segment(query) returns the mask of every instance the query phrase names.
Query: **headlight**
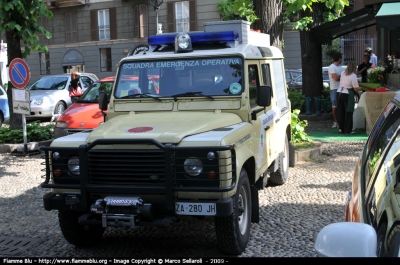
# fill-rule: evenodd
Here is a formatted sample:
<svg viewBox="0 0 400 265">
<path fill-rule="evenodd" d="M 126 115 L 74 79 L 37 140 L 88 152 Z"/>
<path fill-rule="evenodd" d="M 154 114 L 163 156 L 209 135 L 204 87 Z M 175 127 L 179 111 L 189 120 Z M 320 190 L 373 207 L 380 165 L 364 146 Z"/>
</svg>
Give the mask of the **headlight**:
<svg viewBox="0 0 400 265">
<path fill-rule="evenodd" d="M 62 121 L 57 121 L 55 125 L 55 127 L 60 128 L 67 128 L 67 123 Z"/>
<path fill-rule="evenodd" d="M 43 103 L 44 99 L 42 98 L 40 98 L 35 100 L 34 99 L 33 104 L 37 105 L 41 105 Z"/>
<path fill-rule="evenodd" d="M 80 174 L 79 161 L 79 157 L 77 156 L 72 156 L 68 161 L 68 171 L 72 174 L 78 176 Z"/>
<path fill-rule="evenodd" d="M 184 169 L 186 173 L 190 176 L 194 177 L 198 176 L 202 173 L 203 169 L 203 164 L 201 160 L 195 157 L 190 157 L 184 161 Z"/>
</svg>

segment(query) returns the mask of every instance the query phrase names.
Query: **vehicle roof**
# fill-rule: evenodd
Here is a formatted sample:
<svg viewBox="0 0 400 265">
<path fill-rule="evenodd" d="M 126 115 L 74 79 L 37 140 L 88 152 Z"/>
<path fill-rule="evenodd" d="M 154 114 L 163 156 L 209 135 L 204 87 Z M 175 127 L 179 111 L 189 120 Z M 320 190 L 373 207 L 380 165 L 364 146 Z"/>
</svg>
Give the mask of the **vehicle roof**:
<svg viewBox="0 0 400 265">
<path fill-rule="evenodd" d="M 95 82 L 114 82 L 115 80 L 115 76 L 109 76 L 111 77 L 106 77 L 98 80 Z"/>
</svg>

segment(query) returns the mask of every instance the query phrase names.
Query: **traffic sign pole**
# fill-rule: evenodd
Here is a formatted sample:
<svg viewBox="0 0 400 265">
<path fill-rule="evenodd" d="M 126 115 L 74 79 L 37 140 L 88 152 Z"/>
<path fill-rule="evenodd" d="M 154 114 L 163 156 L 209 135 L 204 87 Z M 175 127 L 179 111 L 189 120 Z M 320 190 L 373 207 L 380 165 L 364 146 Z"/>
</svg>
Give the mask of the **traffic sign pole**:
<svg viewBox="0 0 400 265">
<path fill-rule="evenodd" d="M 29 68 L 27 64 L 23 59 L 19 58 L 15 58 L 10 62 L 9 67 L 9 76 L 10 80 L 14 87 L 25 90 L 25 88 L 29 82 L 30 78 L 30 72 Z M 24 151 L 25 156 L 28 152 L 27 143 L 27 139 L 26 120 L 25 113 L 22 113 L 22 125 L 23 129 Z M 25 98 L 25 101 L 30 102 L 28 97 L 28 99 Z M 13 104 L 14 106 L 15 102 L 13 99 Z"/>
</svg>

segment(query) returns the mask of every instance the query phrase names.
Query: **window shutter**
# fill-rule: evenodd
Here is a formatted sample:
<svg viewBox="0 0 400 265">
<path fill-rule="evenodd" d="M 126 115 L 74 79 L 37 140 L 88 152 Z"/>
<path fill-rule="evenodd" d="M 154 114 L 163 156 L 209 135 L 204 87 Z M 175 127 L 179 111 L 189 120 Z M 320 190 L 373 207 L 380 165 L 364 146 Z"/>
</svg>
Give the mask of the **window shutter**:
<svg viewBox="0 0 400 265">
<path fill-rule="evenodd" d="M 97 10 L 92 10 L 90 11 L 91 21 L 91 35 L 92 41 L 98 41 L 99 39 L 99 34 L 98 21 Z"/>
<path fill-rule="evenodd" d="M 110 21 L 110 39 L 117 39 L 117 33 L 116 16 L 116 8 L 111 8 L 109 9 Z"/>
<path fill-rule="evenodd" d="M 107 48 L 106 50 L 107 58 L 107 71 L 112 71 L 112 65 L 111 52 L 111 48 Z"/>
<path fill-rule="evenodd" d="M 141 5 L 139 6 L 140 20 L 140 38 L 143 38 L 148 37 L 148 16 L 147 5 Z"/>
<path fill-rule="evenodd" d="M 176 30 L 175 31 L 176 26 L 175 25 L 175 14 L 174 3 L 170 2 L 168 2 L 167 5 L 167 12 L 168 16 L 167 21 L 167 26 L 168 32 L 175 32 Z M 158 28 L 158 25 L 157 26 Z"/>
<path fill-rule="evenodd" d="M 76 42 L 78 41 L 77 28 L 77 13 L 75 12 L 71 14 L 71 30 L 72 34 L 71 38 L 71 42 Z"/>
<path fill-rule="evenodd" d="M 65 28 L 66 32 L 65 41 L 66 43 L 71 42 L 72 38 L 71 33 L 71 13 L 65 13 Z"/>
<path fill-rule="evenodd" d="M 140 6 L 136 5 L 134 7 L 134 38 L 138 38 L 140 35 L 140 22 L 139 11 L 139 7 Z"/>
<path fill-rule="evenodd" d="M 190 27 L 189 30 L 192 31 L 196 31 L 197 29 L 197 25 L 196 20 L 197 22 L 196 15 L 196 1 L 189 1 L 189 23 Z"/>
</svg>

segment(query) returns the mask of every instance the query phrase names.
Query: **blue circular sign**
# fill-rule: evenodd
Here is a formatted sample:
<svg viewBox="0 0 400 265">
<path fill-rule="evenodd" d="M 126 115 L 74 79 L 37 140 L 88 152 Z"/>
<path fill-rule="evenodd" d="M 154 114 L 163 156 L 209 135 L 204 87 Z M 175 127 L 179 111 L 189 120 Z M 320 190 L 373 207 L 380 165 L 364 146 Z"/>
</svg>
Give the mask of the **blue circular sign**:
<svg viewBox="0 0 400 265">
<path fill-rule="evenodd" d="M 29 82 L 30 78 L 30 71 L 28 66 L 26 62 L 20 58 L 16 58 L 11 61 L 11 62 L 9 66 L 9 76 L 10 80 L 14 87 L 18 88 L 22 88 L 26 87 Z"/>
</svg>

